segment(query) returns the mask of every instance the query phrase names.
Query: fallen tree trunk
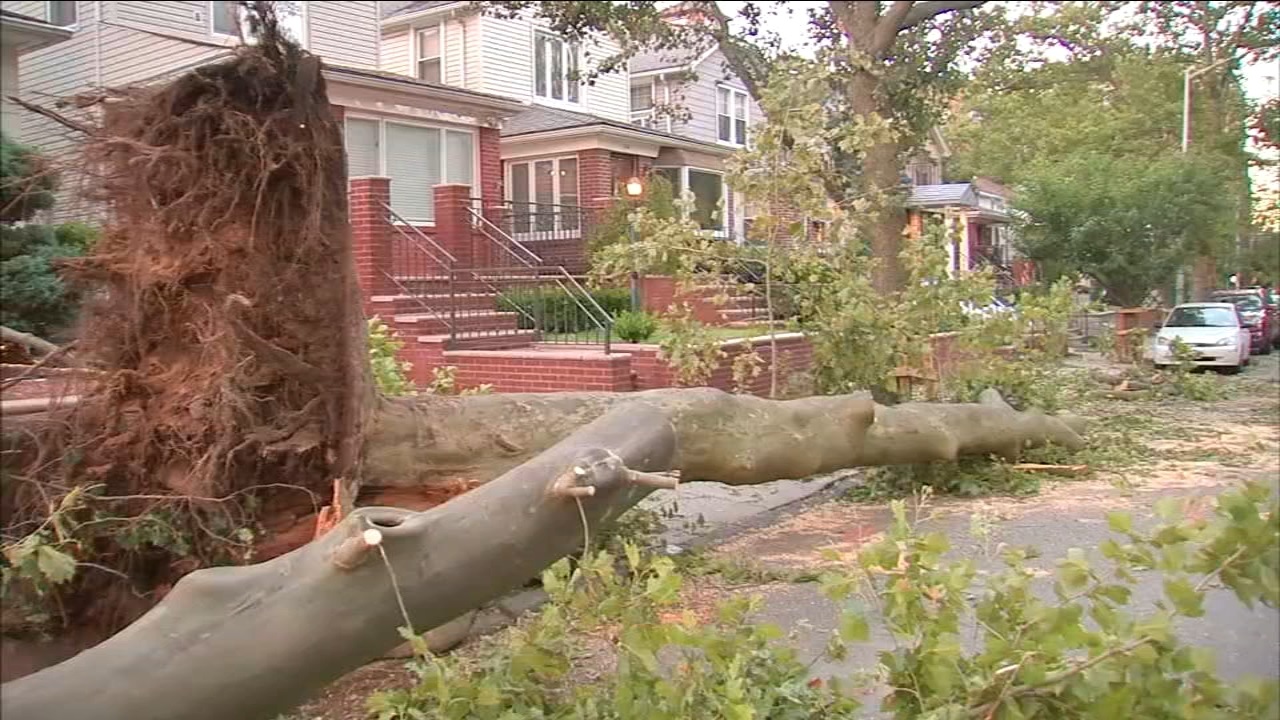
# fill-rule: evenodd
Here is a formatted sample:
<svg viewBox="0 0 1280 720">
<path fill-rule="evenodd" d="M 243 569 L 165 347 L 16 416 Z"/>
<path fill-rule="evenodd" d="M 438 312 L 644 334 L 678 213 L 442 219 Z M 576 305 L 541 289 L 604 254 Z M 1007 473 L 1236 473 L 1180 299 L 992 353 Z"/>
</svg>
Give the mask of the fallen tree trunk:
<svg viewBox="0 0 1280 720">
<path fill-rule="evenodd" d="M 585 522 L 591 534 L 643 498 L 661 479 L 645 473 L 678 471 L 683 478 L 751 484 L 868 464 L 948 460 L 965 455 L 1003 453 L 1015 458 L 1019 449 L 1051 442 L 1075 450 L 1084 444 L 1070 422 L 1034 412 L 1018 413 L 990 392 L 980 404 L 877 406 L 865 395 L 808 398 L 783 402 L 695 389 L 621 395 L 495 396 L 452 400 L 458 417 L 478 422 L 496 412 L 536 414 L 553 411 L 588 422 L 540 453 L 534 447 L 543 430 L 529 430 L 523 437 L 529 449 L 505 440 L 513 456 L 537 453 L 497 479 L 421 514 L 393 508 L 360 508 L 321 539 L 271 561 L 247 567 L 202 569 L 185 577 L 159 605 L 113 638 L 67 661 L 2 686 L 0 712 L 7 720 L 92 716 L 101 720 L 270 718 L 297 705 L 326 684 L 400 643 L 396 628 L 405 625 L 397 595 L 416 631 L 429 630 L 497 597 L 581 546 Z M 414 404 L 383 407 L 367 439 L 369 477 L 442 450 L 426 438 L 432 425 L 420 421 L 418 436 L 406 435 Z M 362 538 L 367 530 L 378 530 L 381 544 L 372 547 Z"/>
</svg>

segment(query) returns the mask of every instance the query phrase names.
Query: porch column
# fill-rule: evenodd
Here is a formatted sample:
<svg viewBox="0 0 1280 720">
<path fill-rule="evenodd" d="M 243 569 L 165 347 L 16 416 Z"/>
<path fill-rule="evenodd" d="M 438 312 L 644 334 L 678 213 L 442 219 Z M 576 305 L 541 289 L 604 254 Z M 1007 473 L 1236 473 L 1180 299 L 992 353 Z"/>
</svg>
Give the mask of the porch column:
<svg viewBox="0 0 1280 720">
<path fill-rule="evenodd" d="M 386 207 L 390 201 L 390 181 L 388 177 L 374 176 L 363 176 L 349 179 L 349 218 L 352 235 L 352 242 L 356 271 L 366 315 L 372 313 L 372 300 L 374 296 L 395 294 L 394 285 L 388 276 L 393 270 L 392 232 Z"/>
<path fill-rule="evenodd" d="M 468 211 L 471 206 L 471 186 L 460 184 L 440 184 L 433 187 L 435 223 L 435 239 L 450 253 L 455 257 L 459 268 L 476 268 L 478 259 L 476 251 L 476 240 L 473 236 L 471 217 Z"/>
</svg>

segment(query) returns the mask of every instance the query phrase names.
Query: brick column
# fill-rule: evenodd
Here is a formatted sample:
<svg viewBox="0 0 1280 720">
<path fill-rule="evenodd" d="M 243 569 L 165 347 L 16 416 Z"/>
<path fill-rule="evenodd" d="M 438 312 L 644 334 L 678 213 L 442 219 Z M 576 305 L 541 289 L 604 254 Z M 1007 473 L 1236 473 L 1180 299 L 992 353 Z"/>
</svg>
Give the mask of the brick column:
<svg viewBox="0 0 1280 720">
<path fill-rule="evenodd" d="M 352 244 L 357 274 L 366 313 L 371 313 L 371 298 L 376 295 L 395 295 L 394 285 L 385 274 L 392 271 L 392 242 L 388 215 L 384 205 L 390 203 L 390 181 L 388 177 L 365 176 L 349 179 L 349 215 L 352 234 Z"/>
<path fill-rule="evenodd" d="M 453 184 L 440 184 L 433 187 L 435 223 L 434 239 L 455 257 L 460 268 L 476 267 L 475 246 L 473 237 L 471 218 L 468 209 L 471 204 L 471 189 L 469 185 Z"/>
<path fill-rule="evenodd" d="M 478 185 L 480 190 L 479 195 L 486 205 L 500 203 L 504 200 L 503 191 L 503 172 L 500 154 L 500 133 L 498 129 L 481 127 L 479 131 L 479 150 L 478 150 L 480 174 Z"/>
<path fill-rule="evenodd" d="M 578 152 L 579 192 L 581 206 L 595 210 L 601 210 L 607 208 L 612 204 L 614 195 L 614 185 L 612 155 L 609 150 L 591 149 Z"/>
</svg>

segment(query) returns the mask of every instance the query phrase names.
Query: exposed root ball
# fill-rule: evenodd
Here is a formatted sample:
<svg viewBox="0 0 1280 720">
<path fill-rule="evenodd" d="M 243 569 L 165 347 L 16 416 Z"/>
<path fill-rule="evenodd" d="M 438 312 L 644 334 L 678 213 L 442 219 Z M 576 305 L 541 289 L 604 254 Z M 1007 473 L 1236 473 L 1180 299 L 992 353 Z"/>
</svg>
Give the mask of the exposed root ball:
<svg viewBox="0 0 1280 720">
<path fill-rule="evenodd" d="M 82 360 L 107 371 L 89 387 L 75 389 L 82 403 L 44 438 L 39 467 L 18 468 L 19 481 L 6 488 L 6 526 L 38 524 L 70 487 L 94 485 L 96 494 L 134 500 L 85 499 L 95 510 L 129 518 L 170 508 L 183 524 L 198 509 L 225 516 L 229 527 L 191 526 L 189 540 L 198 545 L 228 539 L 244 515 L 196 498 L 223 498 L 260 483 L 294 484 L 326 496 L 334 477 L 356 482 L 363 417 L 372 405 L 346 211 L 345 164 L 341 130 L 331 114 L 319 61 L 282 37 L 270 3 L 252 3 L 259 43 L 239 49 L 230 60 L 196 69 L 163 86 L 108 92 L 101 130 L 87 143 L 87 164 L 102 176 L 94 195 L 110 209 L 108 223 L 92 255 L 75 264 L 71 273 L 99 290 L 84 315 L 78 348 Z M 109 539 L 94 538 L 98 546 L 68 548 L 98 558 L 117 554 Z M 214 561 L 214 553 L 190 550 L 201 564 Z"/>
</svg>

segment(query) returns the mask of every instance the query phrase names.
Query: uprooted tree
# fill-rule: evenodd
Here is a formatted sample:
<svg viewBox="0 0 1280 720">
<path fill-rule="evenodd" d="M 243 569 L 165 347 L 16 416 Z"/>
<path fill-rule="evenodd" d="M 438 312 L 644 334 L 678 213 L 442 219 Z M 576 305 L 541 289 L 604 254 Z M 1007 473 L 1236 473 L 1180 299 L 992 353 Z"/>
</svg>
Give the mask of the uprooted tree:
<svg viewBox="0 0 1280 720">
<path fill-rule="evenodd" d="M 318 495 L 337 485 L 343 520 L 325 535 L 268 561 L 242 567 L 206 567 L 187 574 L 150 611 L 111 638 L 64 662 L 4 685 L 0 703 L 4 718 L 270 718 L 396 644 L 405 616 L 416 629 L 434 628 L 518 585 L 581 545 L 584 534 L 612 520 L 655 488 L 698 479 L 748 485 L 857 466 L 945 461 L 968 455 L 1016 456 L 1025 447 L 1048 443 L 1076 449 L 1083 443 L 1069 419 L 1016 411 L 992 392 L 977 404 L 879 406 L 862 394 L 774 401 L 707 390 L 383 399 L 371 382 L 347 221 L 341 132 L 330 112 L 319 61 L 282 38 L 268 4 L 256 4 L 259 43 L 153 90 L 124 93 L 109 105 L 87 148 L 114 216 L 90 255 L 74 267 L 77 276 L 100 287 L 85 313 L 76 359 L 99 370 L 77 390 L 77 404 L 6 422 L 5 526 L 61 533 L 57 509 L 76 493 L 96 519 L 139 514 L 169 499 L 189 523 L 225 510 L 231 498 L 301 489 Z M 479 479 L 481 486 L 428 511 L 355 506 L 363 487 L 428 485 L 449 478 Z M 63 545 L 63 556 L 89 550 Z"/>
</svg>

